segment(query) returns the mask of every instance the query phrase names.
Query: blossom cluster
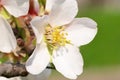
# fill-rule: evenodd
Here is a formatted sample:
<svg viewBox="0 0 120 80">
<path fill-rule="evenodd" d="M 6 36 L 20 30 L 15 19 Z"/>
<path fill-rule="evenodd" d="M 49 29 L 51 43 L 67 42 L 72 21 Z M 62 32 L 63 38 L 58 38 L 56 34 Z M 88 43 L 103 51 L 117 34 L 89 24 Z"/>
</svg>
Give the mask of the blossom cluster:
<svg viewBox="0 0 120 80">
<path fill-rule="evenodd" d="M 46 67 L 51 64 L 54 65 L 55 69 L 67 78 L 72 79 L 76 79 L 83 71 L 83 59 L 79 49 L 80 46 L 87 44 L 92 41 L 95 36 L 97 32 L 97 23 L 91 19 L 86 17 L 80 18 L 74 18 L 77 14 L 78 10 L 78 5 L 76 0 L 0 0 L 0 48 L 0 52 L 4 55 L 9 55 L 10 60 L 13 62 L 18 61 L 22 63 L 25 63 L 26 69 L 28 72 L 34 75 L 41 74 L 39 73 L 43 72 Z M 28 59 L 24 61 L 23 60 L 23 59 Z"/>
</svg>

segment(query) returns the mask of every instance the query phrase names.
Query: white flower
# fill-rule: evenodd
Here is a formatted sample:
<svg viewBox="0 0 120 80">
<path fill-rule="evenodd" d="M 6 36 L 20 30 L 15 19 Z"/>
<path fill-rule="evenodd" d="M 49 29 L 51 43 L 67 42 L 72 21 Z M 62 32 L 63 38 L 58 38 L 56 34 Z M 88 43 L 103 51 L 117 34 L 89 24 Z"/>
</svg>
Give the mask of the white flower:
<svg viewBox="0 0 120 80">
<path fill-rule="evenodd" d="M 22 80 L 20 77 L 8 78 L 0 76 L 0 80 Z"/>
<path fill-rule="evenodd" d="M 27 14 L 29 9 L 29 0 L 0 0 L 0 5 L 1 5 L 12 15 L 16 17 L 22 16 Z"/>
<path fill-rule="evenodd" d="M 24 77 L 22 77 L 22 80 L 48 80 L 49 74 L 50 76 L 51 70 L 49 69 L 45 69 L 43 72 L 37 75 L 33 75 L 29 74 L 28 76 Z"/>
<path fill-rule="evenodd" d="M 81 55 L 79 51 L 79 46 L 87 44 L 91 41 L 92 41 L 95 36 L 97 32 L 97 23 L 92 20 L 88 18 L 74 18 L 76 15 L 78 11 L 77 4 L 76 0 L 47 0 L 46 9 L 46 10 L 49 14 L 45 16 L 41 17 L 37 17 L 35 18 L 31 21 L 31 25 L 36 36 L 37 40 L 37 44 L 35 49 L 33 53 L 27 61 L 26 64 L 26 70 L 32 74 L 38 74 L 42 72 L 51 61 L 54 65 L 57 71 L 58 71 L 66 77 L 70 79 L 76 79 L 78 75 L 79 75 L 82 73 L 83 69 L 83 60 Z"/>
<path fill-rule="evenodd" d="M 4 77 L 1 77 L 0 75 L 0 80 L 10 80 Z"/>
<path fill-rule="evenodd" d="M 12 50 L 14 53 L 14 49 L 15 50 L 17 46 L 17 42 L 11 27 L 9 23 L 1 16 L 0 17 L 0 50 L 1 52 L 10 53 Z"/>
</svg>

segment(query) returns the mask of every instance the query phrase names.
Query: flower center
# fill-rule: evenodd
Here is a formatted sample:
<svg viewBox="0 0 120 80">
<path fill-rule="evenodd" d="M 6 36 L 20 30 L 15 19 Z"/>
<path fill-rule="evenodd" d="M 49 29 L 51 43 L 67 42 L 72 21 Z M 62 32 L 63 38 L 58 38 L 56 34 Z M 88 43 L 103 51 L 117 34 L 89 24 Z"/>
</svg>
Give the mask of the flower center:
<svg viewBox="0 0 120 80">
<path fill-rule="evenodd" d="M 71 41 L 66 39 L 67 33 L 64 32 L 64 27 L 59 26 L 61 27 L 54 27 L 54 28 L 49 25 L 45 27 L 45 42 L 46 42 L 48 46 L 48 50 L 49 49 L 53 51 L 53 49 L 56 49 L 61 46 L 65 46 L 68 42 L 69 45 L 70 42 Z"/>
</svg>

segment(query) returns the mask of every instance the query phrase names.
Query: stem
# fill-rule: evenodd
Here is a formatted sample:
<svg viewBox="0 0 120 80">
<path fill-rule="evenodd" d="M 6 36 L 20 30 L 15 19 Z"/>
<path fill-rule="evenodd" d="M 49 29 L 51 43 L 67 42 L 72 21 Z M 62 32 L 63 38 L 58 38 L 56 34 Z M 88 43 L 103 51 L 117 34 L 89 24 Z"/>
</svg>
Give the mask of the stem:
<svg viewBox="0 0 120 80">
<path fill-rule="evenodd" d="M 30 73 L 27 72 L 24 64 L 16 63 L 17 64 L 9 63 L 3 63 L 5 64 L 0 64 L 0 76 L 3 76 L 8 78 L 20 76 L 24 77 L 28 75 Z M 47 69 L 56 69 L 53 67 L 47 66 Z"/>
<path fill-rule="evenodd" d="M 28 72 L 26 70 L 24 65 L 22 64 L 16 63 L 18 64 L 8 63 L 3 63 L 5 64 L 0 64 L 0 76 L 3 76 L 8 78 L 12 77 L 21 76 L 27 76 L 28 74 Z"/>
</svg>

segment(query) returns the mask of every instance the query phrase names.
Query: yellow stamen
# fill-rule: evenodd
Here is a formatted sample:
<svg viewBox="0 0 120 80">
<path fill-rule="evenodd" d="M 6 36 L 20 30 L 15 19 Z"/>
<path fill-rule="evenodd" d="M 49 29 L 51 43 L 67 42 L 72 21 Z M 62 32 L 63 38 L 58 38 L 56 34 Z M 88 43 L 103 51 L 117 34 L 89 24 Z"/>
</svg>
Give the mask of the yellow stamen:
<svg viewBox="0 0 120 80">
<path fill-rule="evenodd" d="M 52 49 L 56 49 L 61 46 L 65 46 L 68 42 L 69 45 L 70 41 L 71 40 L 67 40 L 66 37 L 68 34 L 64 32 L 64 28 L 62 27 L 56 27 L 52 28 L 49 24 L 45 29 L 45 41 L 50 48 L 51 49 L 54 50 Z M 50 46 L 51 46 L 52 47 L 50 47 Z"/>
</svg>

